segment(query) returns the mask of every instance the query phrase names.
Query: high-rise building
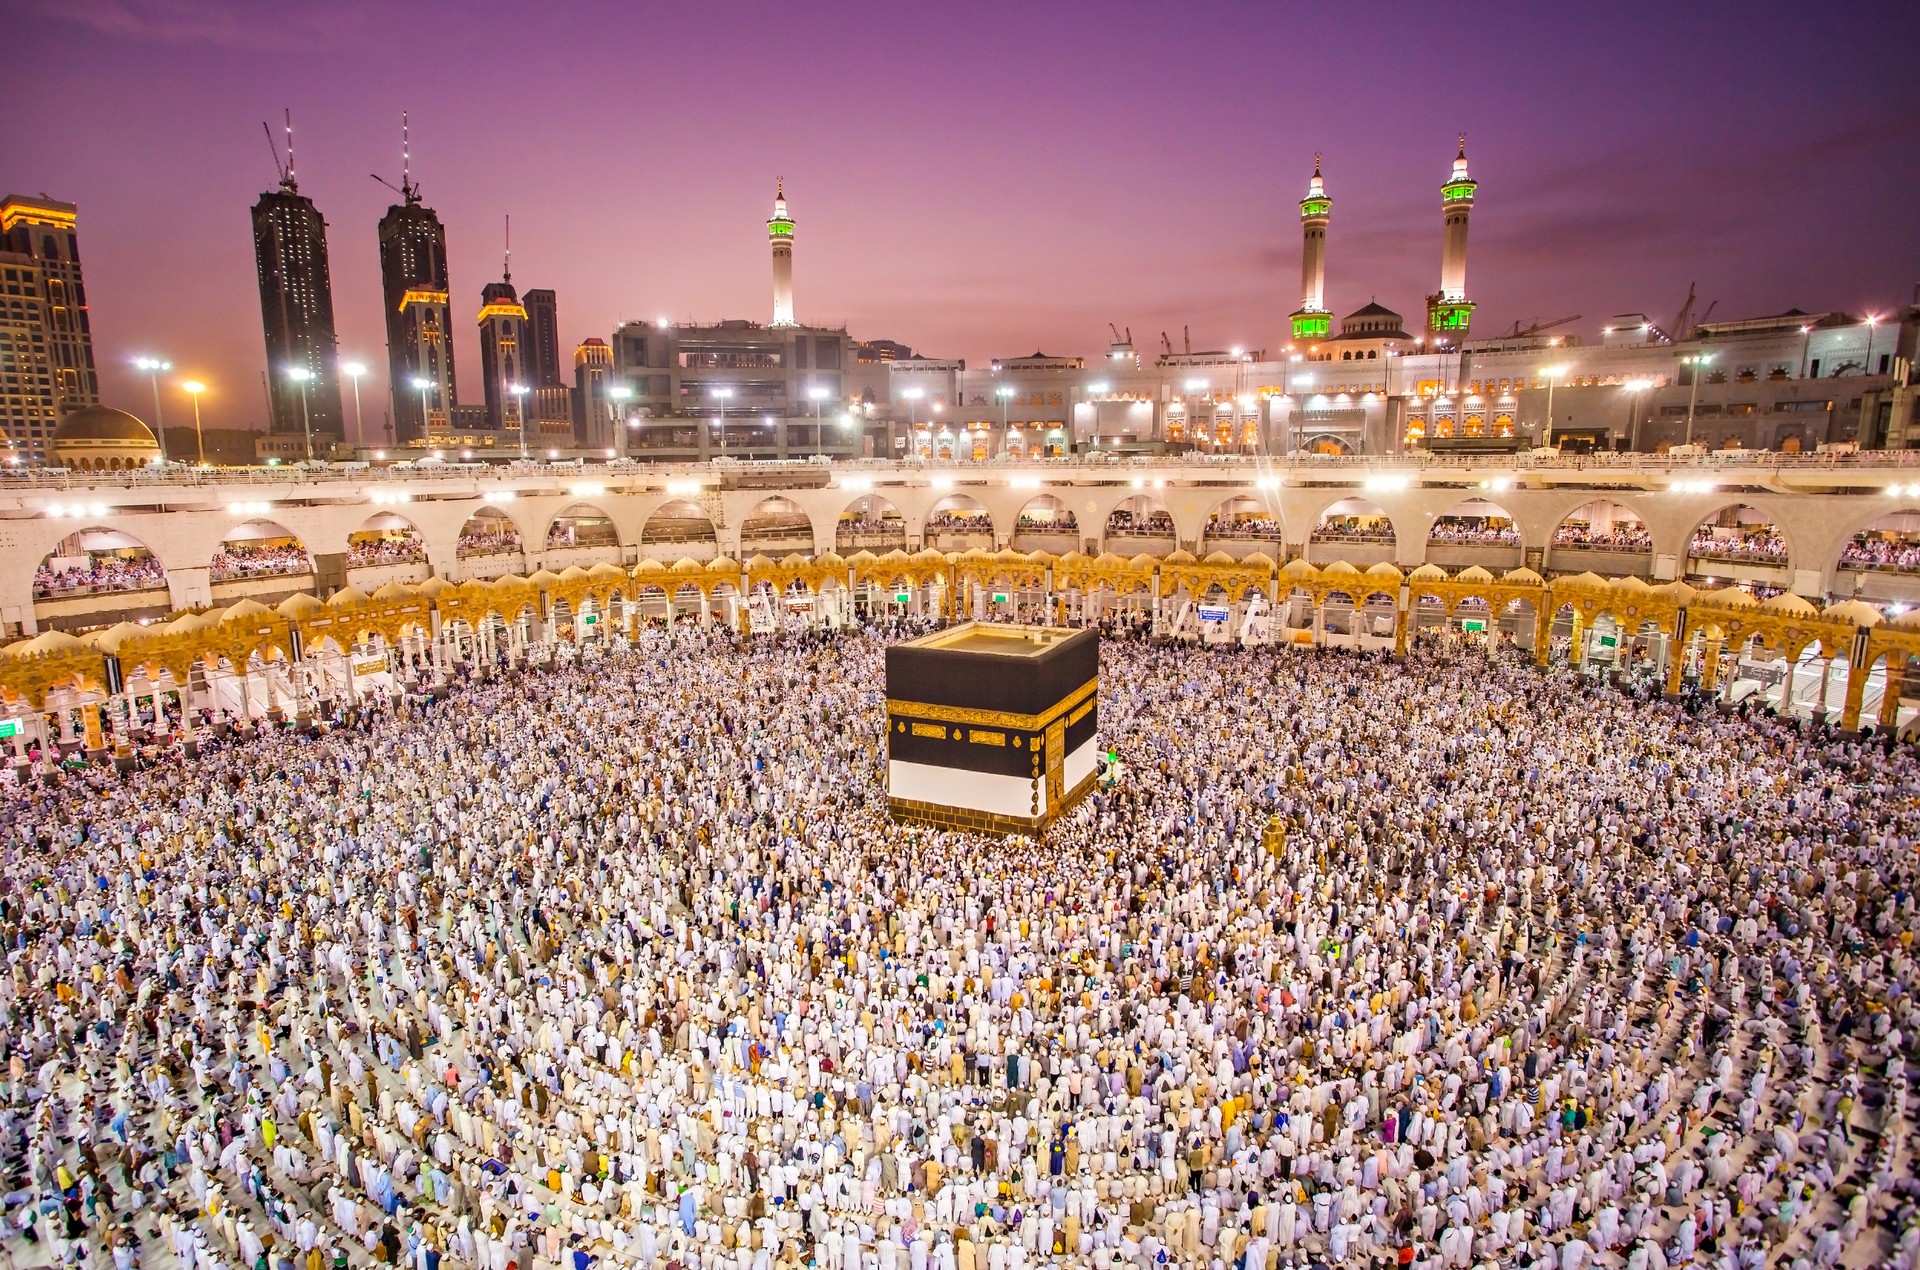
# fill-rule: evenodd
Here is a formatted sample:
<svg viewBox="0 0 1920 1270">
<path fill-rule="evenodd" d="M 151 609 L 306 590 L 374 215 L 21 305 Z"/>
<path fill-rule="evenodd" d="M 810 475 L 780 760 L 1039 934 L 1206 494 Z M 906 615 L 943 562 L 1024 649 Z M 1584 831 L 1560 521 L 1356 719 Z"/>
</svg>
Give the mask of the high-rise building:
<svg viewBox="0 0 1920 1270">
<path fill-rule="evenodd" d="M 379 224 L 379 234 L 395 435 L 397 442 L 413 441 L 450 428 L 457 389 L 449 317 L 450 287 L 444 228 L 433 210 L 421 204 L 418 186 L 402 176 L 403 204 L 390 206 Z"/>
<path fill-rule="evenodd" d="M 47 347 L 57 407 L 61 412 L 100 404 L 85 291 L 77 245 L 77 209 L 74 204 L 9 194 L 0 205 L 0 247 L 32 259 L 39 274 Z"/>
<path fill-rule="evenodd" d="M 14 251 L 0 251 L 0 424 L 7 461 L 45 461 L 58 416 L 40 271 L 33 257 Z"/>
<path fill-rule="evenodd" d="M 1329 336 L 1331 316 L 1325 305 L 1325 252 L 1331 200 L 1326 194 L 1321 171 L 1321 156 L 1317 154 L 1307 196 L 1299 203 L 1303 237 L 1302 276 L 1302 306 L 1291 315 L 1292 338 L 1297 342 L 1321 340 Z"/>
<path fill-rule="evenodd" d="M 482 306 L 477 314 L 487 426 L 492 430 L 521 432 L 526 419 L 527 368 L 525 361 L 528 343 L 528 322 L 526 309 L 520 304 L 508 270 L 503 270 L 503 279 L 483 287 Z"/>
<path fill-rule="evenodd" d="M 573 391 L 574 430 L 580 444 L 597 448 L 617 446 L 610 408 L 611 399 L 607 392 L 614 374 L 612 349 L 605 340 L 595 337 L 583 341 L 574 351 L 575 385 Z"/>
<path fill-rule="evenodd" d="M 557 317 L 557 295 L 552 289 L 531 289 L 521 298 L 528 317 L 529 339 L 526 355 L 528 381 L 537 389 L 563 385 Z"/>
<path fill-rule="evenodd" d="M 1464 134 L 1461 133 L 1458 153 L 1448 180 L 1442 187 L 1444 232 L 1442 275 L 1439 291 L 1428 298 L 1428 332 L 1431 337 L 1454 342 L 1466 338 L 1474 305 L 1466 296 L 1468 222 L 1478 184 L 1469 177 Z"/>
<path fill-rule="evenodd" d="M 767 223 L 772 257 L 773 281 L 773 327 L 795 326 L 792 272 L 792 250 L 795 222 L 788 216 L 782 181 L 777 181 L 774 215 Z"/>
<path fill-rule="evenodd" d="M 325 222 L 310 198 L 300 194 L 290 161 L 277 190 L 264 192 L 251 211 L 267 361 L 271 432 L 338 438 L 344 436 L 338 368 L 338 357 Z"/>
</svg>

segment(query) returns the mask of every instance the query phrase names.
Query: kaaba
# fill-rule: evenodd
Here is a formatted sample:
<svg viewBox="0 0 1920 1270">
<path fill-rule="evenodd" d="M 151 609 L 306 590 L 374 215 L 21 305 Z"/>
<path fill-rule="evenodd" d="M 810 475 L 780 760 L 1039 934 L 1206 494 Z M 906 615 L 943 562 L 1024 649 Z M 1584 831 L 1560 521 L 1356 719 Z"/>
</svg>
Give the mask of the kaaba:
<svg viewBox="0 0 1920 1270">
<path fill-rule="evenodd" d="M 1026 625 L 967 623 L 888 648 L 886 656 L 888 735 L 887 783 L 890 813 L 896 820 L 978 832 L 1036 835 L 1093 788 L 1098 766 L 1098 632 Z"/>
</svg>

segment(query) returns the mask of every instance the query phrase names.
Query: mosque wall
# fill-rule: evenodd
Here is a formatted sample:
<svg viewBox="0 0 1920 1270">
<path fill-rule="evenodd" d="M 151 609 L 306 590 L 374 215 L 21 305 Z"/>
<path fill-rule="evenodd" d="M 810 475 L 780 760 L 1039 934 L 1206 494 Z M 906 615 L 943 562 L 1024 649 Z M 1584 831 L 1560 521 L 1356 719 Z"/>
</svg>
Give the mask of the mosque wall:
<svg viewBox="0 0 1920 1270">
<path fill-rule="evenodd" d="M 709 469 L 564 482 L 549 475 L 496 475 L 458 480 L 375 478 L 168 489 L 129 484 L 14 486 L 0 492 L 0 615 L 8 631 L 29 634 L 51 619 L 69 626 L 88 615 L 88 603 L 60 600 L 58 611 L 39 612 L 32 590 L 33 569 L 76 529 L 99 528 L 124 534 L 148 548 L 165 571 L 169 608 L 202 607 L 238 598 L 214 587 L 208 567 L 224 541 L 244 524 L 269 525 L 304 544 L 316 561 L 339 561 L 331 579 L 308 577 L 295 586 L 323 595 L 342 584 L 373 591 L 387 575 L 346 564 L 349 538 L 385 514 L 415 528 L 427 561 L 413 570 L 450 581 L 604 563 L 629 568 L 640 562 L 836 551 L 839 518 L 865 498 L 898 515 L 902 551 L 930 546 L 926 525 L 935 508 L 962 498 L 988 513 L 994 550 L 1010 546 L 1021 509 L 1048 495 L 1076 518 L 1071 540 L 1086 554 L 1249 553 L 1369 565 L 1511 568 L 1514 556 L 1540 571 L 1627 573 L 1660 582 L 1687 574 L 1687 546 L 1696 528 L 1732 507 L 1747 506 L 1774 526 L 1785 545 L 1785 561 L 1759 564 L 1759 580 L 1815 599 L 1836 593 L 1841 547 L 1887 514 L 1920 510 L 1920 469 L 1807 462 L 1800 465 L 1531 465 L 1509 462 L 1391 472 L 1374 465 L 1162 463 L 1137 467 L 1093 465 L 940 469 L 895 466 L 808 471 L 786 487 L 727 488 L 729 477 Z M 1618 504 L 1645 524 L 1652 549 L 1626 558 L 1556 546 L 1554 533 L 1570 514 L 1599 498 Z M 1519 546 L 1487 547 L 1432 540 L 1434 523 L 1470 500 L 1483 500 L 1512 520 Z M 1358 500 L 1390 524 L 1392 541 L 1317 540 L 1313 532 L 1326 514 Z M 518 535 L 518 550 L 498 555 L 461 556 L 462 529 L 480 512 L 497 513 Z M 743 531 L 773 497 L 798 507 L 806 524 L 798 536 L 765 541 Z M 1173 533 L 1163 539 L 1108 533 L 1112 513 L 1129 508 L 1166 512 Z M 1222 535 L 1209 528 L 1214 515 L 1238 499 L 1272 523 L 1263 538 Z M 549 531 L 565 514 L 605 520 L 610 536 L 594 545 L 548 544 Z M 649 524 L 663 512 L 662 523 L 705 525 L 712 537 L 649 541 Z M 93 609 L 119 621 L 121 599 L 98 595 Z M 1891 597 L 1900 590 L 1890 575 L 1866 579 Z"/>
</svg>

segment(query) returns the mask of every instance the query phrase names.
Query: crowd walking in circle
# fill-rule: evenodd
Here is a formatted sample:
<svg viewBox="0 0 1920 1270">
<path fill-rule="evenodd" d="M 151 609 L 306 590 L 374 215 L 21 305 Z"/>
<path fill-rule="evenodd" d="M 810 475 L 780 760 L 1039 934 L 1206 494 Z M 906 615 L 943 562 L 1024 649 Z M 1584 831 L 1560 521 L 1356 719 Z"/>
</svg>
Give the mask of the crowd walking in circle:
<svg viewBox="0 0 1920 1270">
<path fill-rule="evenodd" d="M 738 638 L 685 626 L 457 685 L 439 701 L 406 696 L 133 771 L 59 767 L 2 790 L 9 836 L 0 883 L 7 1248 L 15 1263 L 294 1270 L 380 1264 L 438 1270 L 978 1270 L 1333 1267 L 1902 1266 L 1920 1259 L 1912 1088 L 1919 771 L 1912 748 L 1625 693 L 1455 637 L 1424 637 L 1404 663 L 1331 651 L 1203 650 L 1149 643 L 1117 628 L 1103 646 L 1100 734 L 1120 766 L 1041 840 L 978 838 L 889 823 L 884 810 L 884 636 L 872 630 Z"/>
</svg>

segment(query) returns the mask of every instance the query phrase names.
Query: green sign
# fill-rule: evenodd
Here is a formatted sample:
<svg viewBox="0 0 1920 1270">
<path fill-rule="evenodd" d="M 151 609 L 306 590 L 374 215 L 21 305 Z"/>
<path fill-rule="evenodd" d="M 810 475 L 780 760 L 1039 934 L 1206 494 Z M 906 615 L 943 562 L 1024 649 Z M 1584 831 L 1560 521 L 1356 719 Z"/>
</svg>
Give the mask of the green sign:
<svg viewBox="0 0 1920 1270">
<path fill-rule="evenodd" d="M 21 734 L 23 727 L 21 720 L 17 718 L 0 720 L 0 739 L 12 738 Z"/>
<path fill-rule="evenodd" d="M 1462 630 L 1469 632 L 1483 632 L 1488 628 L 1485 619 L 1469 618 L 1462 620 Z"/>
<path fill-rule="evenodd" d="M 1618 644 L 1618 640 L 1616 636 L 1608 634 L 1603 634 L 1598 636 L 1598 645 L 1603 648 L 1617 648 Z"/>
<path fill-rule="evenodd" d="M 583 616 L 583 624 L 590 626 L 598 623 L 598 616 L 595 614 L 588 614 Z"/>
<path fill-rule="evenodd" d="M 1009 597 L 1008 593 L 996 591 L 991 594 L 991 601 L 994 603 L 1004 603 L 1008 602 Z"/>
<path fill-rule="evenodd" d="M 905 604 L 909 603 L 911 598 L 911 592 L 902 590 L 894 593 L 894 599 L 896 603 Z"/>
</svg>

